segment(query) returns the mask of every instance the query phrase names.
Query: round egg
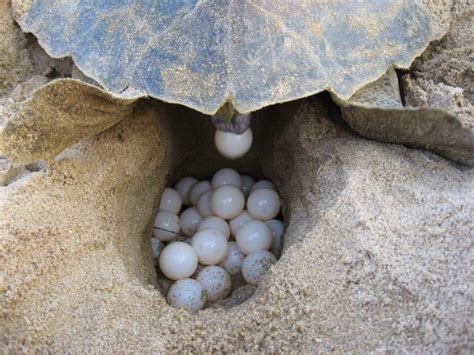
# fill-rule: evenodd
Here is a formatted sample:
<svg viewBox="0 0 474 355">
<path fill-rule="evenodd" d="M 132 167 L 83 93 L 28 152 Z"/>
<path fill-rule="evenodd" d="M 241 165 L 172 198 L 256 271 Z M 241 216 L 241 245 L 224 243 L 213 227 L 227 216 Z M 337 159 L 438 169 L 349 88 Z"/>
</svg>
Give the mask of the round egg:
<svg viewBox="0 0 474 355">
<path fill-rule="evenodd" d="M 204 230 L 197 232 L 193 237 L 191 244 L 194 249 L 198 255 L 199 263 L 206 265 L 213 265 L 217 264 L 222 261 L 225 257 L 227 253 L 227 239 L 219 230 L 215 229 L 204 229 Z"/>
<path fill-rule="evenodd" d="M 183 211 L 183 212 L 180 217 L 181 231 L 185 236 L 191 237 L 196 232 L 198 224 L 201 222 L 202 218 L 199 213 L 195 207 L 190 207 Z"/>
<path fill-rule="evenodd" d="M 242 211 L 244 207 L 245 203 L 245 199 L 243 193 L 237 188 L 233 186 L 222 186 L 215 190 L 212 196 L 211 205 L 213 210 L 217 216 L 226 219 L 232 219 L 238 216 Z"/>
<path fill-rule="evenodd" d="M 226 238 L 227 239 L 229 239 L 230 235 L 230 230 L 229 226 L 226 221 L 225 221 L 219 217 L 215 216 L 211 216 L 203 219 L 198 226 L 197 231 L 201 231 L 207 229 L 216 229 L 220 231 Z"/>
<path fill-rule="evenodd" d="M 189 193 L 189 199 L 192 205 L 195 207 L 201 195 L 206 192 L 212 189 L 211 187 L 211 183 L 209 181 L 205 180 L 204 181 L 200 181 L 195 184 L 191 189 Z"/>
<path fill-rule="evenodd" d="M 168 211 L 173 213 L 178 214 L 181 209 L 182 205 L 182 200 L 181 196 L 177 190 L 170 188 L 165 188 L 162 194 L 159 206 L 159 210 L 162 211 Z"/>
<path fill-rule="evenodd" d="M 211 202 L 213 191 L 211 190 L 208 191 L 203 193 L 199 198 L 196 207 L 199 213 L 202 217 L 207 217 L 215 215 L 212 209 Z"/>
<path fill-rule="evenodd" d="M 251 177 L 247 175 L 241 175 L 242 184 L 241 189 L 245 197 L 248 197 L 250 191 L 255 183 L 255 180 Z"/>
<path fill-rule="evenodd" d="M 229 221 L 229 225 L 231 230 L 231 235 L 235 238 L 236 235 L 239 228 L 245 223 L 253 219 L 252 217 L 245 209 L 240 215 L 233 219 Z"/>
<path fill-rule="evenodd" d="M 229 168 L 224 168 L 217 171 L 212 178 L 211 185 L 214 190 L 222 186 L 231 185 L 241 189 L 242 183 L 242 179 L 240 174 L 236 170 Z"/>
<path fill-rule="evenodd" d="M 284 225 L 282 221 L 276 219 L 272 219 L 264 222 L 269 228 L 271 230 L 272 236 L 272 241 L 271 252 L 277 257 L 280 255 L 282 247 L 282 237 L 284 229 Z"/>
<path fill-rule="evenodd" d="M 208 301 L 212 302 L 224 299 L 228 296 L 231 290 L 231 278 L 229 274 L 221 267 L 217 266 L 207 266 L 200 271 L 196 277 L 196 281 L 198 281 L 203 287 L 206 292 L 207 298 Z"/>
<path fill-rule="evenodd" d="M 247 255 L 253 252 L 260 250 L 267 250 L 271 247 L 272 241 L 272 236 L 270 230 L 264 222 L 256 220 L 252 220 L 242 225 L 237 232 L 236 237 L 236 242 L 239 249 L 243 254 Z"/>
<path fill-rule="evenodd" d="M 196 178 L 192 177 L 183 177 L 176 183 L 175 188 L 181 196 L 182 202 L 185 205 L 191 205 L 191 202 L 189 198 L 189 194 L 191 190 L 191 189 L 198 181 Z"/>
<path fill-rule="evenodd" d="M 247 211 L 253 218 L 264 221 L 272 219 L 276 217 L 279 213 L 281 205 L 280 198 L 278 194 L 275 190 L 266 188 L 261 188 L 263 189 L 258 189 L 251 192 L 248 198 L 247 203 Z"/>
<path fill-rule="evenodd" d="M 156 238 L 151 238 L 151 243 L 152 253 L 154 258 L 158 258 L 161 252 L 165 246 L 164 242 L 163 242 Z"/>
<path fill-rule="evenodd" d="M 170 288 L 167 295 L 167 299 L 168 303 L 178 308 L 183 308 L 187 310 L 192 313 L 196 312 L 203 308 L 206 302 L 206 292 L 203 287 L 198 281 L 188 278 L 177 281 Z"/>
<path fill-rule="evenodd" d="M 251 128 L 248 128 L 243 134 L 239 135 L 227 132 L 216 130 L 214 141 L 217 149 L 220 154 L 224 157 L 230 159 L 236 159 L 241 157 L 245 155 L 249 150 L 252 144 L 253 136 Z"/>
<path fill-rule="evenodd" d="M 153 229 L 153 236 L 159 240 L 164 241 L 169 241 L 175 238 L 180 230 L 180 220 L 177 215 L 171 212 L 165 211 L 159 211 L 154 220 Z"/>
<path fill-rule="evenodd" d="M 194 249 L 189 244 L 182 242 L 175 242 L 168 245 L 163 249 L 159 258 L 159 266 L 164 275 L 170 279 L 177 280 L 186 278 L 192 275 L 196 269 L 198 264 L 198 257 Z"/>
<path fill-rule="evenodd" d="M 236 242 L 228 242 L 228 249 L 227 254 L 225 258 L 219 265 L 225 269 L 230 275 L 235 275 L 241 272 L 242 267 L 242 263 L 245 257 L 245 256 L 239 249 Z"/>
<path fill-rule="evenodd" d="M 271 181 L 267 180 L 261 180 L 257 182 L 251 187 L 251 192 L 263 188 L 276 190 L 274 185 Z"/>
<path fill-rule="evenodd" d="M 244 260 L 242 264 L 242 273 L 245 280 L 248 284 L 254 285 L 258 285 L 258 284 L 262 277 L 270 268 L 277 261 L 274 255 L 270 252 L 266 250 L 259 250 L 248 255 Z"/>
</svg>

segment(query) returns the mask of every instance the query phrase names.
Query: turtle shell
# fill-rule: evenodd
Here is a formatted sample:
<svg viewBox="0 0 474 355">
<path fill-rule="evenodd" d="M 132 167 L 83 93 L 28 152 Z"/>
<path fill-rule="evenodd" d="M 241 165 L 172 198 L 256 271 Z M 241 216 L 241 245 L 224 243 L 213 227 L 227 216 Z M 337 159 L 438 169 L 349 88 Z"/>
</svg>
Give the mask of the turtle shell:
<svg viewBox="0 0 474 355">
<path fill-rule="evenodd" d="M 343 99 L 347 99 L 362 86 L 377 79 L 392 65 L 407 68 L 429 43 L 441 34 L 429 6 L 420 0 L 401 1 L 397 0 L 315 0 L 309 1 L 291 0 L 226 0 L 114 0 L 14 0 L 13 4 L 22 29 L 35 35 L 48 54 L 55 58 L 71 56 L 82 72 L 99 83 L 114 95 L 129 98 L 149 96 L 168 102 L 182 104 L 207 114 L 213 114 L 227 102 L 231 102 L 238 112 L 247 113 L 271 104 L 283 102 L 311 95 L 327 89 Z"/>
</svg>

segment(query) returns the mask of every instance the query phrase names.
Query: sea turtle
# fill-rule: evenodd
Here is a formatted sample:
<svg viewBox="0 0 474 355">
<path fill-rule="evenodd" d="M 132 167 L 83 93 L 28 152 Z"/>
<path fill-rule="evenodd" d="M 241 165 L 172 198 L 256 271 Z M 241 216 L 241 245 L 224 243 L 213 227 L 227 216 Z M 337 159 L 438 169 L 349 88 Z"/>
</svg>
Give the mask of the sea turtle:
<svg viewBox="0 0 474 355">
<path fill-rule="evenodd" d="M 123 97 L 151 96 L 166 102 L 182 104 L 206 114 L 213 114 L 227 102 L 231 102 L 238 113 L 248 113 L 269 105 L 297 99 L 328 89 L 342 99 L 347 99 L 358 89 L 381 76 L 390 65 L 407 68 L 432 40 L 440 37 L 443 33 L 429 7 L 421 0 L 348 0 L 277 1 L 271 0 L 215 1 L 189 0 L 173 1 L 85 0 L 81 1 L 59 0 L 14 0 L 13 5 L 22 29 L 35 35 L 45 50 L 54 58 L 70 56 L 82 72 L 98 82 L 106 89 Z"/>
<path fill-rule="evenodd" d="M 407 68 L 432 40 L 439 39 L 446 31 L 448 22 L 439 7 L 449 7 L 450 2 L 437 3 L 431 0 L 393 0 L 275 1 L 271 0 L 219 1 L 188 0 L 173 1 L 120 0 L 116 1 L 12 0 L 14 13 L 23 31 L 32 32 L 49 55 L 55 58 L 71 56 L 78 68 L 88 77 L 95 81 L 111 96 L 126 103 L 147 95 L 167 102 L 181 104 L 213 116 L 216 128 L 240 134 L 248 127 L 248 114 L 263 107 L 308 96 L 326 90 L 330 91 L 342 109 L 343 117 L 358 132 L 371 138 L 390 141 L 390 126 L 383 134 L 373 133 L 371 120 L 373 109 L 382 105 L 383 116 L 387 111 L 380 100 L 372 101 L 372 106 L 358 103 L 353 97 L 364 97 L 364 92 L 376 91 L 372 97 L 379 97 L 380 85 L 371 84 L 392 67 Z M 417 133 L 401 132 L 415 137 L 391 140 L 431 149 L 437 142 L 418 142 Z M 394 127 L 398 124 L 398 112 L 405 110 L 398 98 L 397 107 L 390 107 Z M 473 150 L 472 130 L 462 139 L 463 149 Z M 431 112 L 421 114 L 423 123 L 432 126 Z M 456 160 L 469 164 L 474 162 L 465 158 Z M 67 88 L 79 84 L 66 83 Z M 446 156 L 456 159 L 456 153 Z M 359 106 L 357 115 L 351 113 Z M 391 89 L 398 90 L 398 82 Z M 442 155 L 445 150 L 437 149 Z"/>
</svg>

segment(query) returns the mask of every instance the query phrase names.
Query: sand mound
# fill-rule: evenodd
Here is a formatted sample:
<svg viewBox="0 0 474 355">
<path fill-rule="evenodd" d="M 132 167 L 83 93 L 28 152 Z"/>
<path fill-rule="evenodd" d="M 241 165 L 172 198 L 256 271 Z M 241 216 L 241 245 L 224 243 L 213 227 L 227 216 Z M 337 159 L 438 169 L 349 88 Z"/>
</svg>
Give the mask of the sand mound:
<svg viewBox="0 0 474 355">
<path fill-rule="evenodd" d="M 328 118 L 327 102 L 316 99 L 277 110 L 265 110 L 254 120 L 256 139 L 264 147 L 241 163 L 250 171 L 273 177 L 284 199 L 285 216 L 288 226 L 283 255 L 250 299 L 236 296 L 236 302 L 203 311 L 194 316 L 169 306 L 158 290 L 148 240 L 159 194 L 167 179 L 189 171 L 202 176 L 225 164 L 212 149 L 210 122 L 185 110 L 172 110 L 166 114 L 161 107 L 144 102 L 136 108 L 133 115 L 102 134 L 86 140 L 64 152 L 49 165 L 47 170 L 33 173 L 2 189 L 2 213 L 4 224 L 1 242 L 3 271 L 2 294 L 2 343 L 8 351 L 33 350 L 70 352 L 99 351 L 203 351 L 358 350 L 395 349 L 443 351 L 469 347 L 469 316 L 473 306 L 470 299 L 470 275 L 466 271 L 472 239 L 474 204 L 474 174 L 430 153 L 365 141 L 354 136 Z M 183 135 L 182 122 L 192 125 L 195 136 Z"/>
</svg>

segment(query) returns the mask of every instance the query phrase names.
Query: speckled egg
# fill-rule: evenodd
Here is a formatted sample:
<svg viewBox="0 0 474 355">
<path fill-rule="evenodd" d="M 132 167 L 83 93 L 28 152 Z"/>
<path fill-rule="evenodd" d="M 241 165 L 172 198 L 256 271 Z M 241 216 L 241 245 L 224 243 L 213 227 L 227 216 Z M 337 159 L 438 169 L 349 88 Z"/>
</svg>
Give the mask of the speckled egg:
<svg viewBox="0 0 474 355">
<path fill-rule="evenodd" d="M 171 287 L 168 292 L 167 299 L 168 303 L 176 307 L 185 309 L 192 313 L 194 313 L 202 309 L 206 302 L 206 292 L 203 286 L 198 281 L 188 278 L 177 281 Z"/>
<path fill-rule="evenodd" d="M 246 282 L 252 285 L 258 285 L 262 277 L 270 268 L 277 260 L 274 255 L 270 252 L 266 250 L 261 250 L 252 253 L 245 258 L 242 264 L 242 273 L 244 278 Z"/>
<path fill-rule="evenodd" d="M 209 266 L 202 269 L 197 275 L 196 279 L 203 287 L 206 292 L 207 296 L 207 300 L 212 302 L 226 298 L 229 294 L 231 289 L 231 278 L 229 274 L 221 267 L 217 266 Z"/>
</svg>

